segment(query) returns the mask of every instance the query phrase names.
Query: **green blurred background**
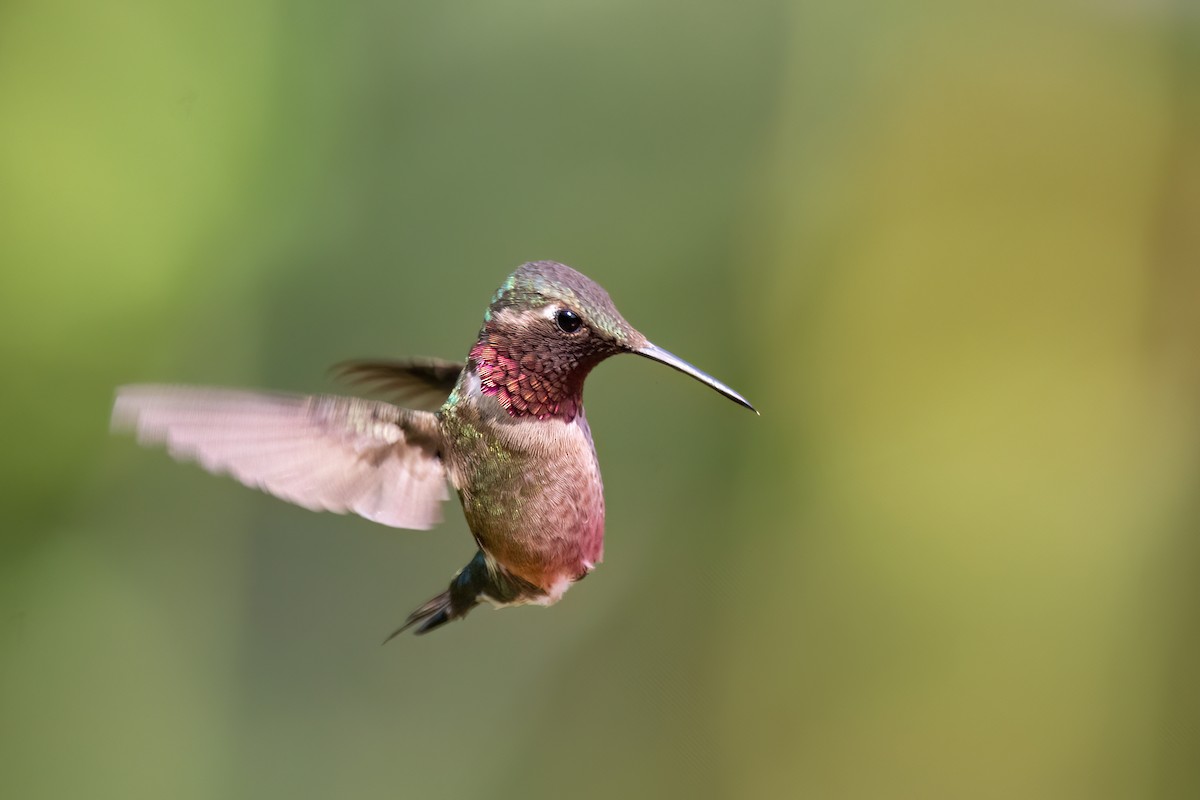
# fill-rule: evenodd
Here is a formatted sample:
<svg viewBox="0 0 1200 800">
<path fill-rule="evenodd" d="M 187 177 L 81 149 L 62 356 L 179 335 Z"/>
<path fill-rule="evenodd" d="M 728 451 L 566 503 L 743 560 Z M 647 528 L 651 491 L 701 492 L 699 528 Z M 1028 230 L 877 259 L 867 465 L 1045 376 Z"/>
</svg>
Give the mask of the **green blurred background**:
<svg viewBox="0 0 1200 800">
<path fill-rule="evenodd" d="M 7 798 L 674 797 L 755 798 L 1200 798 L 1200 13 L 1192 0 L 1074 0 L 979 4 L 944 2 L 252 2 L 166 3 L 9 0 L 0 7 L 0 349 L 4 363 L 0 590 L 0 795 Z M 325 367 L 346 357 L 412 354 L 462 357 L 496 285 L 520 261 L 562 259 L 597 278 L 644 333 L 744 392 L 764 413 L 758 419 L 671 371 L 635 358 L 605 363 L 589 381 L 588 403 L 610 502 L 606 564 L 553 609 L 484 610 L 427 638 L 378 642 L 471 556 L 473 547 L 457 508 L 438 532 L 398 532 L 352 518 L 307 513 L 108 435 L 112 388 L 127 381 L 190 382 L 309 391 L 335 391 Z"/>
</svg>

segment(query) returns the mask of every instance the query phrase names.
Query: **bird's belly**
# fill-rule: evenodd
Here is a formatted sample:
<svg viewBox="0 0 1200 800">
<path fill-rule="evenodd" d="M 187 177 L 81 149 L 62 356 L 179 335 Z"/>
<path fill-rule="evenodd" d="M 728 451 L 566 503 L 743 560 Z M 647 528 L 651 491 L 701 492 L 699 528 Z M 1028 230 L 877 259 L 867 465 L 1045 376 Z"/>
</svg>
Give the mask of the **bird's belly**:
<svg viewBox="0 0 1200 800">
<path fill-rule="evenodd" d="M 583 578 L 603 557 L 604 503 L 599 468 L 585 424 L 540 421 L 533 440 L 519 431 L 505 431 L 519 435 L 492 439 L 486 447 L 456 465 L 457 483 L 468 524 L 482 548 L 508 571 L 544 590 L 552 603 L 572 581 Z"/>
</svg>

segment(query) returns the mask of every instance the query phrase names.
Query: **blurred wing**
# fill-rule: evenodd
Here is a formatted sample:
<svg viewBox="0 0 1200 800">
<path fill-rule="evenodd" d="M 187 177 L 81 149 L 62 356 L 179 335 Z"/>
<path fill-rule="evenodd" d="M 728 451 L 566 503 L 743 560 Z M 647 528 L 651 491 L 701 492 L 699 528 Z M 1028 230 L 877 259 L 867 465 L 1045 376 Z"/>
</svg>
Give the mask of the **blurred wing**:
<svg viewBox="0 0 1200 800">
<path fill-rule="evenodd" d="M 443 404 L 456 384 L 459 375 L 465 366 L 461 363 L 429 358 L 414 358 L 399 360 L 358 360 L 343 362 L 334 368 L 339 377 L 366 387 L 371 391 L 383 393 L 391 399 L 409 406 L 430 410 L 435 410 Z"/>
<path fill-rule="evenodd" d="M 438 454 L 441 438 L 439 423 L 431 413 L 400 408 L 383 402 L 341 397 L 288 395 L 205 388 L 139 385 L 118 388 L 112 419 L 113 430 L 135 431 L 140 444 L 165 444 L 169 453 L 177 459 L 195 461 L 211 472 L 230 475 L 245 484 L 311 510 L 350 512 L 392 527 L 427 529 L 441 521 L 441 503 L 448 498 L 445 469 Z"/>
</svg>

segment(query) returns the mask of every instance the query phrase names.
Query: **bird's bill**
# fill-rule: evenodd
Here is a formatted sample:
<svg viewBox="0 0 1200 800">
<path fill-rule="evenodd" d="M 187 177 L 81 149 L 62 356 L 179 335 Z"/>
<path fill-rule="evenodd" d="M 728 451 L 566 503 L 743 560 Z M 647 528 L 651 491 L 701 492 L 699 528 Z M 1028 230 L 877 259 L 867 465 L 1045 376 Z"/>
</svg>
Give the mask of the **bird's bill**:
<svg viewBox="0 0 1200 800">
<path fill-rule="evenodd" d="M 700 381 L 731 400 L 755 412 L 759 413 L 744 397 L 723 383 L 666 350 L 647 342 L 645 345 L 632 351 L 637 354 L 671 367 Z"/>
</svg>

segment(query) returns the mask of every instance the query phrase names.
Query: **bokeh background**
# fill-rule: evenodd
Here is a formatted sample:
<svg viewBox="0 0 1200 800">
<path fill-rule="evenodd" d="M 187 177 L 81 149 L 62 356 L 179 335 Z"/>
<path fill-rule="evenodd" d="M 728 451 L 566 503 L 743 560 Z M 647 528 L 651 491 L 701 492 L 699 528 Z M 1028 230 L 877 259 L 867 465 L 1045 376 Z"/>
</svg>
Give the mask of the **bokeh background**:
<svg viewBox="0 0 1200 800">
<path fill-rule="evenodd" d="M 0 795 L 9 798 L 612 798 L 1200 798 L 1200 12 L 1191 0 L 744 2 L 107 2 L 7 0 L 0 8 L 0 348 L 4 365 L 0 578 Z M 293 508 L 107 433 L 113 387 L 143 380 L 334 392 L 326 367 L 349 356 L 464 355 L 494 288 L 517 263 L 561 259 L 597 278 L 644 333 L 744 392 L 764 413 L 758 419 L 676 373 L 638 359 L 615 359 L 594 372 L 586 394 L 610 502 L 607 563 L 554 609 L 485 610 L 423 639 L 378 642 L 473 554 L 459 511 L 436 533 L 404 532 Z"/>
</svg>

